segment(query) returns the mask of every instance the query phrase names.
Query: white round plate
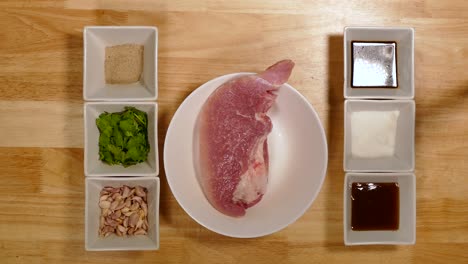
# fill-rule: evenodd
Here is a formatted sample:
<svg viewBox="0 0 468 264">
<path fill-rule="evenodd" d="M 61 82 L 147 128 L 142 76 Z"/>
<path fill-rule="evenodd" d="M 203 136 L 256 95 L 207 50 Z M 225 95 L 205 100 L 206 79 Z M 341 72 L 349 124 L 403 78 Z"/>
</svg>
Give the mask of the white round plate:
<svg viewBox="0 0 468 264">
<path fill-rule="evenodd" d="M 195 126 L 198 114 L 205 101 L 214 90 L 229 79 L 250 73 L 233 73 L 216 78 L 202 85 L 188 96 L 175 113 L 167 132 L 164 149 L 164 161 L 166 176 L 171 189 L 175 197 L 184 210 L 198 223 L 213 231 L 227 236 L 244 238 L 264 236 L 280 230 L 297 220 L 310 206 L 318 194 L 325 178 L 328 158 L 326 138 L 323 127 L 315 110 L 301 94 L 288 84 L 283 85 L 279 88 L 277 100 L 268 113 L 273 123 L 273 128 L 268 138 L 270 163 L 268 187 L 263 199 L 256 205 L 248 209 L 245 216 L 240 218 L 234 218 L 222 214 L 212 207 L 205 197 L 197 179 L 194 162 L 194 152 Z"/>
</svg>

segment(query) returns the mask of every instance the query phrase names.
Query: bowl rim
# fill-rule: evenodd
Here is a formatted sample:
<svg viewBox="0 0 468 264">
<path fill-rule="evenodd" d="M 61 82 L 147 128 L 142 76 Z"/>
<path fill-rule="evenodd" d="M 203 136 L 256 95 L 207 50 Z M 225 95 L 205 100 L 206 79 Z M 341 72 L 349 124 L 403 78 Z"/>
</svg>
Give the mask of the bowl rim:
<svg viewBox="0 0 468 264">
<path fill-rule="evenodd" d="M 118 102 L 129 101 L 127 100 L 136 101 L 149 101 L 158 99 L 158 88 L 159 90 L 158 81 L 158 42 L 159 38 L 158 34 L 159 32 L 157 26 L 84 26 L 83 31 L 83 85 L 83 95 L 82 93 L 83 100 L 88 101 L 98 102 L 105 101 L 111 102 L 113 101 Z M 152 76 L 155 82 L 154 87 L 151 87 L 151 90 L 154 90 L 154 95 L 149 96 L 126 98 L 107 97 L 97 98 L 88 94 L 87 70 L 87 60 L 88 46 L 87 44 L 88 32 L 94 29 L 117 30 L 123 30 L 142 29 L 146 30 L 153 31 L 155 35 L 154 36 L 155 41 L 154 46 L 154 50 L 155 54 L 154 59 L 154 64 L 155 68 Z"/>
<path fill-rule="evenodd" d="M 293 87 L 287 83 L 282 84 L 289 89 L 305 103 L 318 122 L 321 141 L 324 142 L 323 147 L 324 165 L 322 171 L 320 172 L 321 178 L 318 190 L 311 198 L 304 207 L 303 210 L 280 227 L 273 230 L 252 234 L 254 235 L 239 235 L 214 228 L 201 221 L 194 216 L 185 204 L 181 203 L 180 193 L 174 190 L 174 184 L 172 177 L 168 176 L 167 166 L 165 166 L 166 178 L 171 191 L 179 204 L 189 216 L 199 224 L 207 229 L 219 234 L 231 237 L 240 238 L 250 238 L 266 236 L 277 232 L 287 227 L 299 219 L 308 210 L 319 194 L 323 186 L 324 181 L 326 177 L 328 165 L 328 147 L 326 134 L 320 118 L 316 110 L 302 94 Z M 168 144 L 167 143 L 174 128 L 173 123 L 181 113 L 184 106 L 194 97 L 200 92 L 202 87 L 209 87 L 208 84 L 224 78 L 228 80 L 234 77 L 245 75 L 253 75 L 253 72 L 237 72 L 218 76 L 202 84 L 190 93 L 179 106 L 174 115 L 168 127 L 165 139 L 163 154 L 163 160 L 164 164 L 170 163 L 167 159 Z"/>
<path fill-rule="evenodd" d="M 415 167 L 415 138 L 416 132 L 415 127 L 416 109 L 416 105 L 414 100 L 406 99 L 383 100 L 373 99 L 346 99 L 344 105 L 344 116 L 343 120 L 344 124 L 343 145 L 343 169 L 345 172 L 360 173 L 366 172 L 371 173 L 381 172 L 384 173 L 406 173 L 413 172 Z M 346 125 L 349 111 L 348 110 L 348 105 L 350 104 L 408 104 L 411 108 L 411 119 L 412 121 L 410 129 L 408 132 L 412 134 L 413 140 L 413 144 L 410 145 L 411 151 L 411 163 L 409 169 L 365 169 L 353 168 L 347 165 L 348 155 L 351 151 L 348 147 L 347 141 L 352 141 L 351 134 L 349 130 Z M 370 160 L 365 158 L 361 158 L 361 160 Z M 398 141 L 394 143 L 397 145 Z"/>
<path fill-rule="evenodd" d="M 160 225 L 159 221 L 160 201 L 161 197 L 160 192 L 160 181 L 159 177 L 143 176 L 145 177 L 98 177 L 95 176 L 91 177 L 85 177 L 85 213 L 84 217 L 85 225 L 84 229 L 85 237 L 85 251 L 124 251 L 133 250 L 137 251 L 158 250 L 160 246 Z M 112 180 L 115 181 L 140 181 L 145 180 L 154 181 L 156 184 L 156 193 L 155 198 L 158 202 L 155 204 L 156 210 L 156 216 L 155 220 L 156 236 L 155 247 L 140 248 L 124 247 L 102 248 L 93 248 L 90 244 L 88 231 L 89 225 L 88 220 L 89 210 L 89 206 L 88 202 L 89 194 L 88 184 L 95 180 L 106 181 Z"/>
<path fill-rule="evenodd" d="M 413 27 L 395 26 L 345 26 L 343 29 L 343 54 L 344 58 L 343 68 L 343 95 L 345 99 L 394 99 L 398 100 L 409 99 L 414 99 L 415 95 L 415 52 L 414 45 L 415 37 L 414 39 L 415 30 Z M 408 41 L 412 44 L 409 48 L 411 51 L 411 64 L 410 69 L 412 73 L 409 84 L 398 84 L 398 88 L 388 88 L 395 90 L 391 92 L 396 92 L 396 89 L 401 89 L 401 86 L 409 86 L 408 90 L 408 94 L 398 95 L 394 94 L 388 95 L 372 94 L 372 89 L 382 89 L 374 87 L 359 88 L 362 89 L 366 89 L 367 93 L 364 95 L 351 95 L 351 89 L 357 89 L 350 86 L 348 75 L 352 74 L 347 62 L 351 59 L 351 54 L 348 54 L 347 44 L 348 40 L 348 35 L 351 30 L 364 30 L 374 31 L 383 30 L 397 32 L 409 32 L 410 36 Z M 398 67 L 398 59 L 397 61 L 397 69 Z M 379 41 L 378 39 L 373 41 Z"/>
<path fill-rule="evenodd" d="M 343 241 L 346 246 L 363 245 L 408 245 L 415 244 L 416 240 L 416 220 L 417 216 L 416 213 L 417 209 L 416 196 L 416 177 L 414 172 L 384 172 L 386 173 L 376 172 L 371 173 L 365 172 L 347 172 L 345 175 L 343 189 Z M 410 219 L 412 219 L 411 232 L 412 230 L 411 240 L 407 241 L 399 240 L 381 240 L 379 241 L 371 240 L 359 242 L 351 241 L 348 236 L 349 232 L 376 232 L 374 231 L 353 231 L 348 229 L 347 216 L 349 214 L 351 214 L 351 209 L 347 202 L 350 190 L 348 183 L 351 177 L 355 176 L 360 176 L 376 178 L 381 177 L 383 178 L 388 177 L 406 177 L 410 178 L 410 196 L 409 201 L 404 201 L 412 203 L 414 209 L 411 213 Z M 382 232 L 396 232 L 394 231 L 379 231 Z M 401 205 L 399 208 L 401 213 Z M 400 203 L 402 202 L 400 198 Z"/>
</svg>

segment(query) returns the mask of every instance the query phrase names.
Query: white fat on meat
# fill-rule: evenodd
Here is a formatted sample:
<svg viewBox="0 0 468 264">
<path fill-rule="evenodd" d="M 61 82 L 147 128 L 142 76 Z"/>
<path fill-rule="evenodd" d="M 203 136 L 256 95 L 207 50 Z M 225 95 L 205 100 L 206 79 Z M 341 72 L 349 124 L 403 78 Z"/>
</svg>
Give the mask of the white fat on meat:
<svg viewBox="0 0 468 264">
<path fill-rule="evenodd" d="M 246 204 L 249 204 L 256 200 L 261 195 L 265 193 L 267 185 L 268 179 L 267 174 L 267 170 L 264 158 L 264 143 L 266 139 L 266 135 L 264 138 L 260 139 L 252 156 L 250 160 L 249 166 L 247 170 L 244 174 L 240 176 L 240 180 L 233 194 L 232 202 L 242 202 Z"/>
</svg>

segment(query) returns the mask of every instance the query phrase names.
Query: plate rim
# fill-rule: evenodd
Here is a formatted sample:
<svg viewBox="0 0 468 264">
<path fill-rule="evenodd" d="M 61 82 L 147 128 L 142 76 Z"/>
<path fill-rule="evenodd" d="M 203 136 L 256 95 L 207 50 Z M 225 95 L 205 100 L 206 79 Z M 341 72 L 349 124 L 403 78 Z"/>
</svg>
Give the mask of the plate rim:
<svg viewBox="0 0 468 264">
<path fill-rule="evenodd" d="M 180 114 L 184 105 L 198 93 L 200 88 L 218 80 L 224 78 L 235 77 L 245 75 L 252 75 L 257 73 L 249 72 L 238 72 L 234 73 L 229 73 L 215 77 L 203 83 L 193 90 L 183 101 L 178 107 L 171 120 L 166 133 L 164 141 L 163 158 L 164 169 L 166 178 L 171 191 L 177 202 L 188 215 L 197 223 L 211 231 L 225 236 L 237 238 L 252 238 L 261 237 L 273 234 L 284 229 L 292 224 L 305 214 L 305 213 L 311 206 L 319 194 L 323 186 L 326 177 L 328 166 L 328 145 L 326 133 L 321 120 L 317 112 L 310 102 L 296 89 L 287 83 L 282 84 L 288 87 L 302 100 L 308 105 L 311 111 L 318 122 L 320 130 L 320 134 L 323 144 L 324 161 L 323 168 L 320 174 L 321 178 L 318 190 L 311 198 L 301 212 L 282 225 L 278 228 L 275 228 L 266 232 L 261 232 L 250 235 L 240 235 L 234 234 L 213 228 L 200 221 L 189 212 L 184 204 L 180 202 L 179 195 L 174 192 L 173 184 L 171 179 L 168 175 L 166 165 L 168 163 L 166 154 L 168 146 L 167 142 L 168 136 L 173 129 L 173 122 Z"/>
</svg>

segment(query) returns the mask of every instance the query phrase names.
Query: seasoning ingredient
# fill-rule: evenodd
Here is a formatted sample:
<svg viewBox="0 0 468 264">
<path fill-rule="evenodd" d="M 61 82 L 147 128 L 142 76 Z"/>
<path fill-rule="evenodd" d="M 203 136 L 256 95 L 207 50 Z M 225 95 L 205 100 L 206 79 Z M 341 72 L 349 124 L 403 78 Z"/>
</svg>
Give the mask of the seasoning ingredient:
<svg viewBox="0 0 468 264">
<path fill-rule="evenodd" d="M 394 182 L 380 183 L 356 182 L 351 185 L 351 204 L 352 208 L 351 225 L 352 230 L 357 231 L 382 230 L 399 230 L 399 184 Z"/>
<path fill-rule="evenodd" d="M 148 141 L 147 131 L 148 121 L 146 113 L 133 107 L 125 107 L 124 112 L 111 113 L 103 112 L 95 122 L 100 132 L 99 143 L 99 159 L 109 165 L 120 164 L 126 167 L 146 161 L 150 148 Z"/>
<path fill-rule="evenodd" d="M 106 47 L 105 54 L 105 79 L 106 83 L 111 84 L 125 84 L 134 83 L 139 81 L 143 70 L 143 62 L 144 46 L 135 44 L 125 44 L 121 45 Z"/>
<path fill-rule="evenodd" d="M 131 187 L 124 185 L 124 186 L 116 188 L 108 186 L 103 188 L 100 193 L 99 207 L 101 208 L 99 235 L 105 237 L 115 233 L 117 236 L 136 235 L 145 235 L 148 231 L 148 220 L 147 189 L 141 186 Z"/>
<path fill-rule="evenodd" d="M 366 42 L 352 41 L 352 88 L 365 88 L 369 87 L 384 88 L 398 88 L 397 78 L 396 43 L 394 42 Z"/>
<path fill-rule="evenodd" d="M 389 157 L 394 156 L 395 150 L 395 143 L 397 127 L 397 123 L 400 112 L 396 110 L 394 111 L 360 111 L 351 113 L 351 153 L 353 157 L 368 158 L 372 158 Z"/>
</svg>

